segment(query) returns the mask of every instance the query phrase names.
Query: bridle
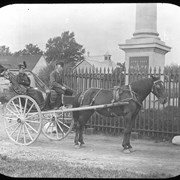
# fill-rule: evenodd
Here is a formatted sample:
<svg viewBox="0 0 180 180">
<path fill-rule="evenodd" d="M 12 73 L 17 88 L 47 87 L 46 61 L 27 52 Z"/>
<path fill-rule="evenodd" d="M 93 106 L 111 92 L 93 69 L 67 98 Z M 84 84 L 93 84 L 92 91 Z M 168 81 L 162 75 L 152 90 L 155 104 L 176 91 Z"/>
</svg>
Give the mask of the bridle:
<svg viewBox="0 0 180 180">
<path fill-rule="evenodd" d="M 154 81 L 153 84 L 151 91 L 151 92 L 157 96 L 158 97 L 159 97 L 159 93 L 158 90 L 159 90 L 163 87 L 164 83 L 163 81 L 159 79 L 159 80 Z"/>
</svg>

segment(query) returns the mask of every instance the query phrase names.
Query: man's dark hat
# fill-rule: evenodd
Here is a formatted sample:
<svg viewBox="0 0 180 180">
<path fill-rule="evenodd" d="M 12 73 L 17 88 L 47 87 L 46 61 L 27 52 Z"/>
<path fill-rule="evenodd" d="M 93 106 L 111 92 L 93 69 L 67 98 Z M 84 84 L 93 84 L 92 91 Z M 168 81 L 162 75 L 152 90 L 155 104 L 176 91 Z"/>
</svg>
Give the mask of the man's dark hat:
<svg viewBox="0 0 180 180">
<path fill-rule="evenodd" d="M 56 62 L 56 65 L 61 65 L 63 68 L 64 64 L 63 62 L 62 62 Z"/>
<path fill-rule="evenodd" d="M 19 69 L 21 68 L 25 69 L 27 66 L 25 61 L 22 62 L 24 63 L 21 63 L 18 65 Z"/>
</svg>

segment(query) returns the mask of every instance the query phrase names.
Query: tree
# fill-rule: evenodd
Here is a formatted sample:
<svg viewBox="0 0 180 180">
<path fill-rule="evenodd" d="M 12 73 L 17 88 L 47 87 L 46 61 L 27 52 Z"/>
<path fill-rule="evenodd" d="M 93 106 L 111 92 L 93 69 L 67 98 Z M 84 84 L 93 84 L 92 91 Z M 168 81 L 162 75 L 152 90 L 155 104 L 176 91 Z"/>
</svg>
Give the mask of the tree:
<svg viewBox="0 0 180 180">
<path fill-rule="evenodd" d="M 9 49 L 9 47 L 7 47 L 4 45 L 2 46 L 0 46 L 0 54 L 1 56 L 12 55 L 12 54 Z"/>
<path fill-rule="evenodd" d="M 180 66 L 179 66 L 176 64 L 169 64 L 171 65 L 166 65 L 164 69 L 165 79 L 166 80 L 168 80 L 178 82 L 180 77 L 179 78 L 180 72 L 179 74 L 180 70 Z"/>
<path fill-rule="evenodd" d="M 65 64 L 74 63 L 83 59 L 83 54 L 85 53 L 85 49 L 83 49 L 83 46 L 77 43 L 75 39 L 75 36 L 73 32 L 66 31 L 62 33 L 61 36 L 56 37 L 52 38 L 49 39 L 46 45 L 46 50 L 45 54 L 47 62 L 56 61 L 63 61 Z"/>
<path fill-rule="evenodd" d="M 25 49 L 15 52 L 14 55 L 18 55 L 16 56 L 23 55 L 32 55 L 41 54 L 42 56 L 43 52 L 44 51 L 40 50 L 40 48 L 36 45 L 34 45 L 30 43 L 31 44 L 25 45 Z"/>
</svg>

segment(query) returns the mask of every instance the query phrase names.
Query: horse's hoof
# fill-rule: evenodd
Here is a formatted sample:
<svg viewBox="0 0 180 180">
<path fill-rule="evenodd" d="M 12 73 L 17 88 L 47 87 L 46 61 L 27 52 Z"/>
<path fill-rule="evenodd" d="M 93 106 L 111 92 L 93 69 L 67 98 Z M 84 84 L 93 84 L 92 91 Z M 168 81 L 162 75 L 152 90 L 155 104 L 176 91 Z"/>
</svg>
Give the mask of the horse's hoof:
<svg viewBox="0 0 180 180">
<path fill-rule="evenodd" d="M 84 143 L 83 143 L 78 146 L 81 148 L 85 147 Z"/>
<path fill-rule="evenodd" d="M 132 152 L 128 149 L 123 149 L 123 153 L 126 154 L 130 154 Z"/>
<path fill-rule="evenodd" d="M 77 144 L 76 144 L 73 146 L 77 149 L 81 147 Z"/>
</svg>

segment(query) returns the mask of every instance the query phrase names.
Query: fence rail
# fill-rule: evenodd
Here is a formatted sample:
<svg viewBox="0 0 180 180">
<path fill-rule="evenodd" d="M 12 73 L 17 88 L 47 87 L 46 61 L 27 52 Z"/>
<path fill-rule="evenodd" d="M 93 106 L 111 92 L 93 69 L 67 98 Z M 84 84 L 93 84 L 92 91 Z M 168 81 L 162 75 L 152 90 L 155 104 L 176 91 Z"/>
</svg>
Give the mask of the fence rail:
<svg viewBox="0 0 180 180">
<path fill-rule="evenodd" d="M 128 71 L 126 72 L 116 71 L 112 69 L 97 69 L 93 70 L 85 68 L 85 69 L 72 71 L 68 70 L 64 72 L 64 82 L 78 93 L 86 90 L 91 87 L 95 87 L 107 89 L 113 88 L 115 86 L 119 86 L 124 85 L 127 78 L 129 83 L 136 80 L 146 77 L 148 77 L 152 74 L 159 76 L 161 76 L 161 78 L 164 82 L 169 101 L 164 105 L 159 104 L 159 102 L 155 103 L 151 102 L 157 98 L 151 93 L 143 102 L 143 106 L 136 120 L 134 125 L 133 130 L 140 134 L 149 136 L 154 137 L 171 137 L 175 135 L 180 134 L 180 71 L 174 71 L 167 69 L 162 72 L 161 73 L 161 69 L 150 69 L 148 74 L 137 72 Z M 87 126 L 92 127 L 99 132 L 110 133 L 115 135 L 120 134 L 123 130 L 125 123 L 123 117 L 117 117 L 111 118 L 102 116 L 96 113 L 95 112 L 88 122 Z"/>
</svg>

